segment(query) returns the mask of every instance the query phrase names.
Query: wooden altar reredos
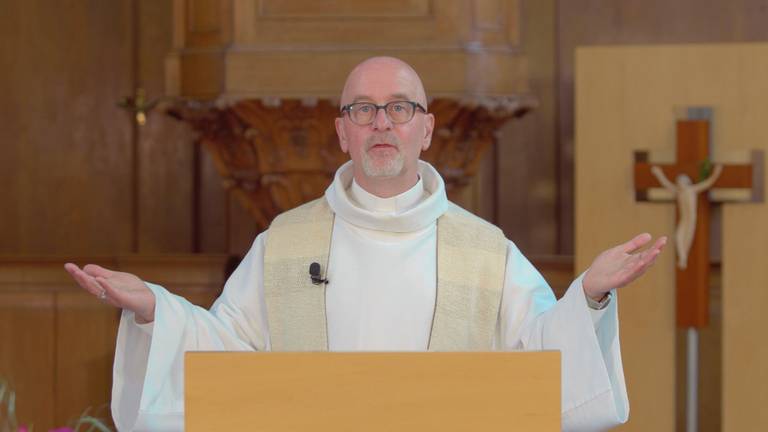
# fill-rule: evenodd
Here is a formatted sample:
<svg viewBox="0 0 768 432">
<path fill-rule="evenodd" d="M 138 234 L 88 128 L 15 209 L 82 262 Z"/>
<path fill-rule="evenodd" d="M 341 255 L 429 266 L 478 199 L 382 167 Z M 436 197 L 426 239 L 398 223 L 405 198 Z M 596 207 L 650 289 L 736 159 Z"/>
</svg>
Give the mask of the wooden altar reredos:
<svg viewBox="0 0 768 432">
<path fill-rule="evenodd" d="M 361 60 L 374 55 L 392 55 L 412 64 L 422 77 L 430 99 L 429 109 L 438 119 L 431 149 L 423 155 L 445 177 L 450 197 L 461 203 L 485 153 L 496 141 L 495 133 L 507 120 L 523 114 L 534 106 L 534 100 L 527 92 L 527 62 L 520 50 L 519 0 L 373 1 L 339 2 L 248 0 L 175 0 L 174 49 L 166 61 L 167 90 L 181 99 L 170 111 L 194 126 L 205 148 L 210 151 L 225 187 L 230 188 L 263 228 L 278 213 L 320 195 L 346 156 L 338 148 L 332 120 L 338 116 L 338 96 L 348 71 Z"/>
</svg>

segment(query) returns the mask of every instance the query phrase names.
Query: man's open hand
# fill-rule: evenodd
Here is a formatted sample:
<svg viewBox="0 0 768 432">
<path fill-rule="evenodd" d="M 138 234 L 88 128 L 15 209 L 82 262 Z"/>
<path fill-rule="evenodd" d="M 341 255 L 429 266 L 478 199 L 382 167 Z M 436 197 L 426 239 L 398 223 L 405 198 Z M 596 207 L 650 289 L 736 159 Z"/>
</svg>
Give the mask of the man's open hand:
<svg viewBox="0 0 768 432">
<path fill-rule="evenodd" d="M 598 300 L 612 289 L 625 286 L 643 274 L 655 261 L 667 241 L 667 237 L 661 237 L 649 248 L 643 251 L 639 251 L 652 240 L 651 234 L 643 233 L 624 244 L 611 248 L 596 257 L 583 279 L 583 287 L 586 294 L 593 299 Z"/>
<path fill-rule="evenodd" d="M 82 288 L 104 301 L 114 306 L 130 310 L 135 313 L 137 322 L 142 323 L 147 323 L 154 321 L 155 299 L 154 295 L 141 279 L 130 273 L 112 271 L 97 265 L 89 264 L 80 269 L 77 265 L 68 262 L 64 267 Z"/>
</svg>

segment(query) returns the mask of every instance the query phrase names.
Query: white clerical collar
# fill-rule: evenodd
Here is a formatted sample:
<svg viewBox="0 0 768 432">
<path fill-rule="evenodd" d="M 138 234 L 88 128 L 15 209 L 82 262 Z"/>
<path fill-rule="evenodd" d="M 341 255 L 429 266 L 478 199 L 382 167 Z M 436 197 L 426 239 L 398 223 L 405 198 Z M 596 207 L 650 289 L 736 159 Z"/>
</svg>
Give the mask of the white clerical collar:
<svg viewBox="0 0 768 432">
<path fill-rule="evenodd" d="M 435 222 L 449 207 L 443 180 L 435 169 L 426 162 L 419 161 L 418 169 L 420 180 L 413 188 L 395 197 L 386 199 L 377 197 L 365 191 L 358 185 L 354 187 L 352 161 L 348 161 L 337 170 L 334 180 L 325 193 L 325 198 L 335 215 L 356 226 L 372 230 L 392 232 L 411 232 L 426 228 Z"/>
<path fill-rule="evenodd" d="M 353 179 L 350 187 L 348 193 L 351 199 L 362 208 L 369 211 L 375 212 L 395 214 L 402 213 L 416 206 L 426 195 L 420 175 L 417 183 L 410 189 L 398 195 L 392 197 L 386 198 L 379 197 L 367 191 L 363 188 Z"/>
</svg>

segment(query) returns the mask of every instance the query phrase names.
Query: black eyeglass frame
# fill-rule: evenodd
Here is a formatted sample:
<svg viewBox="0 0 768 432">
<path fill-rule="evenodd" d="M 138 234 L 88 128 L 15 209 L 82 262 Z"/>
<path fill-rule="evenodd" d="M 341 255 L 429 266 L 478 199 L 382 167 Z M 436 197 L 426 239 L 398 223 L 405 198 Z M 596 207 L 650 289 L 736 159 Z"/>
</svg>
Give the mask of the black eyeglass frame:
<svg viewBox="0 0 768 432">
<path fill-rule="evenodd" d="M 388 119 L 396 124 L 402 124 L 407 123 L 413 119 L 417 110 L 419 110 L 423 113 L 427 114 L 427 110 L 420 103 L 412 101 L 402 100 L 394 100 L 396 101 L 391 101 L 383 105 L 378 105 L 371 102 L 357 102 L 345 105 L 340 110 L 342 117 L 344 112 L 347 112 L 351 121 L 355 124 L 362 126 L 368 125 L 374 122 L 379 110 L 383 109 Z M 387 113 L 386 107 L 396 103 L 409 103 L 413 108 L 413 113 L 409 119 L 403 122 L 394 122 Z M 351 110 L 354 105 L 369 105 L 375 107 L 376 111 L 369 123 L 360 124 L 352 120 L 351 115 Z"/>
</svg>

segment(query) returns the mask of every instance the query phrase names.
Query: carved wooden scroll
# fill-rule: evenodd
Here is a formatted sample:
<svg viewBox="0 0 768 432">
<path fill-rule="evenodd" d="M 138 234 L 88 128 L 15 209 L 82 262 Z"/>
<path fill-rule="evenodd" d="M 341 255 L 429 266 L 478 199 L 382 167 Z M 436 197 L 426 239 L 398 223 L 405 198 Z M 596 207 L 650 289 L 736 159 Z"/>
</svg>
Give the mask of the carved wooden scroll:
<svg viewBox="0 0 768 432">
<path fill-rule="evenodd" d="M 339 112 L 338 105 L 327 100 L 306 100 L 288 99 L 270 103 L 260 100 L 245 100 L 224 108 L 194 106 L 189 104 L 180 104 L 170 109 L 170 114 L 189 122 L 200 134 L 200 141 L 211 154 L 223 181 L 224 187 L 230 189 L 241 203 L 254 217 L 260 229 L 264 229 L 277 214 L 320 196 L 330 183 L 337 168 L 350 158 L 340 150 L 333 122 Z M 445 180 L 449 196 L 460 193 L 477 173 L 482 156 L 496 141 L 496 132 L 507 120 L 526 113 L 530 105 L 501 100 L 490 100 L 467 102 L 437 98 L 429 104 L 429 110 L 436 116 L 436 126 L 431 147 L 422 155 L 422 159 L 434 165 Z"/>
</svg>

